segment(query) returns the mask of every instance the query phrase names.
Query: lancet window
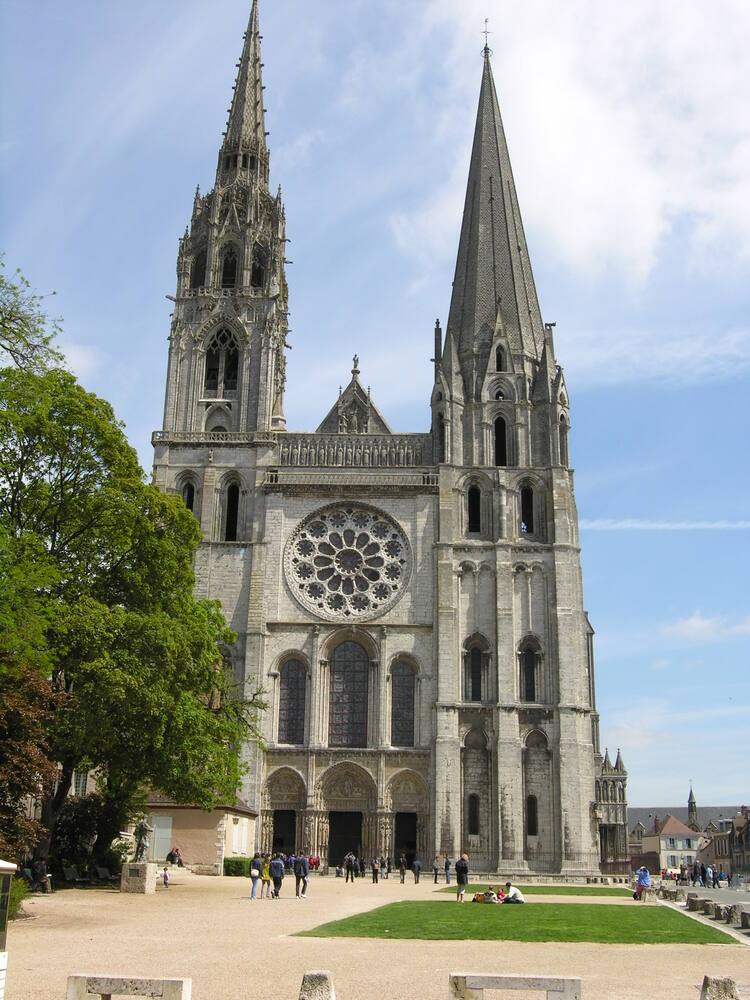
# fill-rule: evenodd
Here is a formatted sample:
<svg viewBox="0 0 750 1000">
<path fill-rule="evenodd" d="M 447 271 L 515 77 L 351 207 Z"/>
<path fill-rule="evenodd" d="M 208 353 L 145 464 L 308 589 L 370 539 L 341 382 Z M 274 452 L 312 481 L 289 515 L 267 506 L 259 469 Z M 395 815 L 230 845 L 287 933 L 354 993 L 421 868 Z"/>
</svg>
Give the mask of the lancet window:
<svg viewBox="0 0 750 1000">
<path fill-rule="evenodd" d="M 226 492 L 225 526 L 224 541 L 236 541 L 237 537 L 239 504 L 239 499 L 240 491 L 237 483 L 231 483 Z"/>
<path fill-rule="evenodd" d="M 193 262 L 191 273 L 191 279 L 190 288 L 195 289 L 205 286 L 205 282 L 207 262 L 207 252 L 203 248 L 196 256 Z"/>
<path fill-rule="evenodd" d="M 392 694 L 391 740 L 392 746 L 414 747 L 415 680 L 415 675 L 412 667 L 409 663 L 401 661 L 394 665 L 391 678 Z"/>
<path fill-rule="evenodd" d="M 237 392 L 239 352 L 235 338 L 231 331 L 222 328 L 213 336 L 206 350 L 205 377 L 204 388 L 219 398 L 224 398 L 228 392 Z"/>
<path fill-rule="evenodd" d="M 495 466 L 504 467 L 508 465 L 507 431 L 505 417 L 499 416 L 495 419 L 494 426 L 494 448 Z"/>
<path fill-rule="evenodd" d="M 231 248 L 225 251 L 222 260 L 221 287 L 225 289 L 235 287 L 237 275 L 237 253 Z"/>
<path fill-rule="evenodd" d="M 288 744 L 302 744 L 304 740 L 305 706 L 306 692 L 306 673 L 304 665 L 298 659 L 290 659 L 283 664 L 280 671 L 278 742 Z"/>
<path fill-rule="evenodd" d="M 331 658 L 329 696 L 329 745 L 336 747 L 365 747 L 367 742 L 368 683 L 369 659 L 366 650 L 356 642 L 347 640 L 336 647 Z"/>
</svg>

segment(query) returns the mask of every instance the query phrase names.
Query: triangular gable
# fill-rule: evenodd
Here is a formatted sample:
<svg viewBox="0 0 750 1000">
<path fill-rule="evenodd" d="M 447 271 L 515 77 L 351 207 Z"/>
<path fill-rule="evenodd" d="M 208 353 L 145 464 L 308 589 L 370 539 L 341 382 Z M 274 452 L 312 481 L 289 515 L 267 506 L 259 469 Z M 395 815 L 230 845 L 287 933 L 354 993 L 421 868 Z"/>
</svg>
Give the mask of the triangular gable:
<svg viewBox="0 0 750 1000">
<path fill-rule="evenodd" d="M 341 434 L 392 434 L 390 427 L 372 400 L 369 391 L 364 389 L 359 380 L 358 358 L 355 354 L 351 381 L 339 397 L 317 429 L 316 433 Z"/>
</svg>

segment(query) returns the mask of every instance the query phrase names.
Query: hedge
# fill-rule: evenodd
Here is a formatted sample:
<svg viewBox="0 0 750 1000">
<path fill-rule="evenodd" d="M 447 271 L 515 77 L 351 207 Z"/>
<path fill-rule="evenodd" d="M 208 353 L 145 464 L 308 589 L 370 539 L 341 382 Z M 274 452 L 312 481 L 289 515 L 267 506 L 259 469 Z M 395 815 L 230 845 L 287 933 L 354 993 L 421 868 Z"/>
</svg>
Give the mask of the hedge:
<svg viewBox="0 0 750 1000">
<path fill-rule="evenodd" d="M 251 859 L 243 857 L 224 858 L 224 875 L 231 876 L 240 876 L 249 877 L 250 873 L 250 863 Z"/>
</svg>

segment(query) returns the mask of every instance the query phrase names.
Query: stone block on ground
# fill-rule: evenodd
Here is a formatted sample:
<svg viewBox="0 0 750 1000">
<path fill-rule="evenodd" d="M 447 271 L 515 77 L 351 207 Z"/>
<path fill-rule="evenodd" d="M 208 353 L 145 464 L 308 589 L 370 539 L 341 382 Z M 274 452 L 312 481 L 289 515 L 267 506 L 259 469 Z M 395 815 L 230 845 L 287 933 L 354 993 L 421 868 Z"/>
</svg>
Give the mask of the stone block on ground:
<svg viewBox="0 0 750 1000">
<path fill-rule="evenodd" d="M 147 979 L 132 977 L 119 977 L 85 974 L 76 974 L 68 977 L 66 1000 L 89 1000 L 93 997 L 103 997 L 109 999 L 112 995 L 139 997 L 159 997 L 163 1000 L 191 1000 L 192 980 L 188 978 L 174 979 Z"/>
<path fill-rule="evenodd" d="M 750 912 L 743 909 L 740 913 L 740 927 L 743 929 L 750 929 Z"/>
<path fill-rule="evenodd" d="M 714 910 L 714 919 L 719 920 L 726 921 L 727 919 L 728 911 L 730 907 L 726 904 L 716 903 Z"/>
<path fill-rule="evenodd" d="M 726 922 L 732 926 L 740 926 L 740 914 L 742 909 L 741 904 L 731 904 L 728 908 L 726 919 Z"/>
<path fill-rule="evenodd" d="M 157 878 L 157 864 L 148 862 L 140 862 L 138 863 L 127 863 L 123 864 L 121 873 L 120 892 L 148 894 L 155 893 Z"/>
<path fill-rule="evenodd" d="M 700 1000 L 740 1000 L 740 998 L 735 981 L 729 977 L 725 978 L 705 976 L 703 982 L 700 996 Z"/>
<path fill-rule="evenodd" d="M 335 1000 L 335 994 L 332 974 L 328 971 L 309 971 L 304 974 L 299 994 L 299 1000 Z"/>
<path fill-rule="evenodd" d="M 708 917 L 713 917 L 714 915 L 716 904 L 714 900 L 704 900 L 703 911 Z"/>
<path fill-rule="evenodd" d="M 687 909 L 692 912 L 703 912 L 703 907 L 707 899 L 693 895 L 689 895 L 687 901 Z"/>
</svg>

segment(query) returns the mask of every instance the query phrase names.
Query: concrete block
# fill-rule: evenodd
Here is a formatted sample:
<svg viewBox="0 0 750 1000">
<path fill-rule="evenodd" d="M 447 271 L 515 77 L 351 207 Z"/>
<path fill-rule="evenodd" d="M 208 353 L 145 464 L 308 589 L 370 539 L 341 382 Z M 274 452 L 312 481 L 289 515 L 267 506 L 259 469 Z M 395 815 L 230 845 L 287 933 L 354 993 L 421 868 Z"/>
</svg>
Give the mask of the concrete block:
<svg viewBox="0 0 750 1000">
<path fill-rule="evenodd" d="M 299 995 L 299 1000 L 335 1000 L 335 994 L 332 974 L 328 971 L 307 971 L 303 977 Z"/>
<path fill-rule="evenodd" d="M 692 912 L 703 912 L 703 910 L 706 899 L 690 894 L 687 900 L 687 909 Z"/>
<path fill-rule="evenodd" d="M 700 996 L 700 1000 L 739 1000 L 739 995 L 736 983 L 730 978 L 724 978 L 705 976 L 703 982 Z"/>
<path fill-rule="evenodd" d="M 120 891 L 122 892 L 148 894 L 155 893 L 157 877 L 157 865 L 153 863 L 140 863 L 126 863 L 122 865 Z"/>
<path fill-rule="evenodd" d="M 192 980 L 188 978 L 174 979 L 148 979 L 82 974 L 68 976 L 66 1000 L 90 1000 L 91 996 L 108 998 L 112 996 L 158 997 L 164 1000 L 191 1000 Z"/>
</svg>

